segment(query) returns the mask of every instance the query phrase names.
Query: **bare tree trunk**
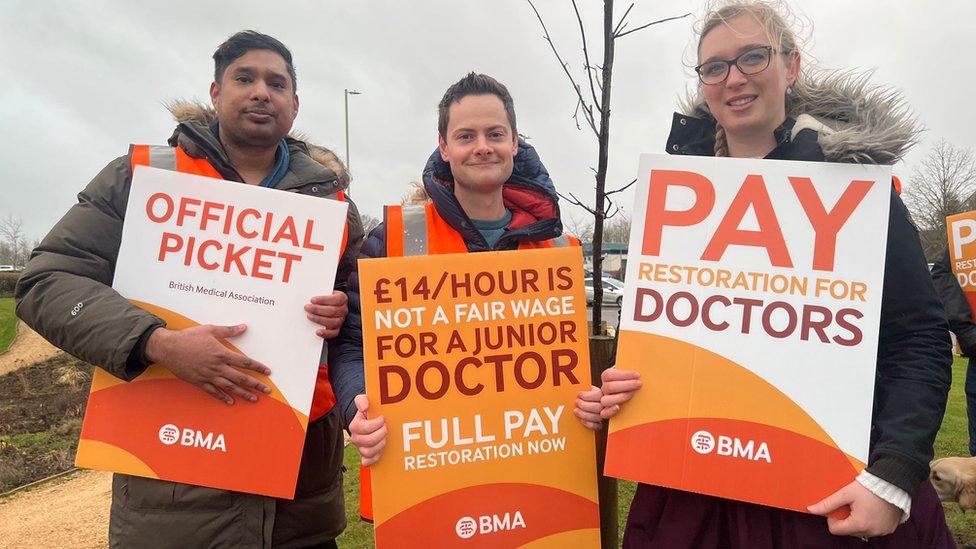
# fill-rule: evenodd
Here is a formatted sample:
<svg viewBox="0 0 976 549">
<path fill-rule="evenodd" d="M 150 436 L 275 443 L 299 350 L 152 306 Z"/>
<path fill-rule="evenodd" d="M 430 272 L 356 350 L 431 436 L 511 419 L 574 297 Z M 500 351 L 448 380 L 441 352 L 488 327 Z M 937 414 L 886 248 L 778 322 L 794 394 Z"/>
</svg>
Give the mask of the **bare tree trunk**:
<svg viewBox="0 0 976 549">
<path fill-rule="evenodd" d="M 593 302 L 592 331 L 593 335 L 601 335 L 602 323 L 602 299 L 603 295 L 602 274 L 602 248 L 605 216 L 606 178 L 608 168 L 611 85 L 614 51 L 613 0 L 604 0 L 604 58 L 602 68 L 602 86 L 598 165 L 596 176 L 596 202 L 594 208 L 596 212 L 592 247 L 593 259 L 593 287 L 594 293 Z"/>
</svg>

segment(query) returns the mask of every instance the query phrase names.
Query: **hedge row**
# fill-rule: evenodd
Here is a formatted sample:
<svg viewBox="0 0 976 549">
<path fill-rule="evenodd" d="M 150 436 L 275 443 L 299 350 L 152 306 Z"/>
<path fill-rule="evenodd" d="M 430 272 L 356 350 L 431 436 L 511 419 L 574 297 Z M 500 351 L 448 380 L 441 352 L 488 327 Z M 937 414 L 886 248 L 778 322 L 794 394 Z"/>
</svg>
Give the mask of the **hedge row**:
<svg viewBox="0 0 976 549">
<path fill-rule="evenodd" d="M 21 273 L 13 272 L 0 272 L 0 297 L 13 297 L 16 284 Z"/>
</svg>

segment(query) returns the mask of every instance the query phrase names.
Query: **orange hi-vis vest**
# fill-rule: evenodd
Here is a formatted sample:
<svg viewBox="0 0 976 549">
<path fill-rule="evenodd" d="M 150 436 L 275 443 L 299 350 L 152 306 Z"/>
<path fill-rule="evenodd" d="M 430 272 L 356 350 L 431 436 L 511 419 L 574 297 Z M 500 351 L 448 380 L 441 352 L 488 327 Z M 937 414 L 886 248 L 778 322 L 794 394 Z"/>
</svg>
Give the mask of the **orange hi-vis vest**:
<svg viewBox="0 0 976 549">
<path fill-rule="evenodd" d="M 397 205 L 385 206 L 387 257 L 393 257 L 442 254 L 447 253 L 466 253 L 468 249 L 462 235 L 449 224 L 438 212 L 433 203 L 421 205 L 401 206 Z M 564 234 L 552 239 L 532 242 L 521 242 L 517 249 L 531 249 L 572 246 L 579 246 L 580 242 L 577 238 Z"/>
<path fill-rule="evenodd" d="M 385 212 L 387 257 L 396 257 L 468 252 L 463 236 L 440 215 L 432 202 L 421 205 L 402 206 L 396 205 L 385 206 Z M 370 468 L 360 465 L 360 517 L 369 522 L 373 522 L 373 512 Z M 532 249 L 573 246 L 580 246 L 580 240 L 574 237 L 564 234 L 554 238 L 541 241 L 520 243 L 517 249 Z"/>
<path fill-rule="evenodd" d="M 194 158 L 187 154 L 182 148 L 166 146 L 146 145 L 130 145 L 131 167 L 134 171 L 135 166 L 140 165 L 220 179 L 224 177 L 204 158 Z M 328 365 L 323 361 L 318 370 L 311 410 L 309 416 L 309 421 L 313 421 L 323 416 L 331 410 L 337 402 L 328 375 Z M 348 227 L 345 227 L 339 257 L 345 252 Z M 339 190 L 332 198 L 341 201 L 345 201 L 345 194 Z"/>
</svg>

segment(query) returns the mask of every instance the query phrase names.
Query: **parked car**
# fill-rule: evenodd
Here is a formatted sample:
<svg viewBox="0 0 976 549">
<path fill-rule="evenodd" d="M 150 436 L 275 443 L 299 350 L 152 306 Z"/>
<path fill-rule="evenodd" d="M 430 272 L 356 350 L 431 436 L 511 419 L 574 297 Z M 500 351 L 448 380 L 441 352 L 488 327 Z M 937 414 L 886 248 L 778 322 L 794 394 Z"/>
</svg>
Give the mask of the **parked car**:
<svg viewBox="0 0 976 549">
<path fill-rule="evenodd" d="M 614 304 L 619 307 L 622 303 L 623 293 L 623 283 L 615 279 L 604 277 L 602 280 L 603 292 L 603 296 L 602 300 L 604 304 Z M 593 279 L 588 277 L 584 281 L 586 291 L 587 305 L 592 304 L 594 292 L 593 287 Z"/>
</svg>

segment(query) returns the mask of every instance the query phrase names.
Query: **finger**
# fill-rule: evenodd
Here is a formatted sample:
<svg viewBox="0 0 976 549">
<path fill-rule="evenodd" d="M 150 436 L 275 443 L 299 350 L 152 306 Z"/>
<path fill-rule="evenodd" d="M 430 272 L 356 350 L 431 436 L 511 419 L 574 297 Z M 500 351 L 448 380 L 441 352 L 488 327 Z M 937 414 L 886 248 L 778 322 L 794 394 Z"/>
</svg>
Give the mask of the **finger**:
<svg viewBox="0 0 976 549">
<path fill-rule="evenodd" d="M 378 462 L 381 456 L 377 454 L 375 457 L 367 458 L 365 457 L 361 458 L 361 464 L 366 467 L 370 467 Z"/>
<path fill-rule="evenodd" d="M 272 370 L 265 365 L 258 361 L 235 352 L 227 350 L 225 354 L 222 357 L 225 362 L 232 367 L 245 369 L 254 371 L 261 374 L 270 375 Z"/>
<path fill-rule="evenodd" d="M 309 313 L 307 313 L 306 318 L 311 321 L 327 328 L 334 329 L 340 328 L 344 320 L 344 317 L 326 316 Z"/>
<path fill-rule="evenodd" d="M 615 406 L 618 407 L 632 399 L 635 393 L 633 392 L 628 392 L 626 393 L 621 393 L 610 395 L 606 395 L 601 398 L 601 405 L 604 410 Z"/>
<path fill-rule="evenodd" d="M 214 385 L 224 392 L 233 396 L 236 396 L 250 402 L 256 402 L 257 398 L 254 394 L 237 385 L 228 379 L 223 377 L 216 377 L 212 383 Z"/>
<path fill-rule="evenodd" d="M 350 435 L 369 435 L 376 432 L 385 427 L 385 421 L 383 415 L 372 419 L 357 418 L 350 425 Z"/>
<path fill-rule="evenodd" d="M 211 333 L 213 336 L 221 339 L 234 337 L 239 335 L 246 331 L 246 324 L 237 324 L 239 325 L 223 326 L 211 326 Z"/>
<path fill-rule="evenodd" d="M 599 401 L 592 402 L 590 401 L 585 401 L 581 399 L 577 399 L 575 403 L 575 408 L 581 410 L 585 412 L 597 414 L 603 409 L 603 404 Z"/>
<path fill-rule="evenodd" d="M 358 394 L 354 399 L 354 403 L 356 407 L 358 412 L 363 415 L 361 416 L 366 419 L 366 413 L 368 409 L 369 404 L 367 396 L 364 394 Z"/>
<path fill-rule="evenodd" d="M 808 506 L 808 510 L 812 513 L 818 515 L 825 516 L 838 509 L 851 503 L 851 499 L 845 488 L 841 489 L 818 502 L 812 505 Z"/>
<path fill-rule="evenodd" d="M 577 394 L 578 398 L 585 401 L 594 402 L 598 402 L 602 396 L 602 390 L 597 387 L 593 387 L 587 391 L 582 391 Z"/>
<path fill-rule="evenodd" d="M 323 339 L 331 339 L 335 337 L 339 334 L 340 330 L 338 329 L 334 329 L 320 328 L 315 331 L 317 336 Z"/>
<path fill-rule="evenodd" d="M 587 428 L 591 430 L 597 431 L 602 429 L 603 425 L 602 421 L 600 422 L 596 422 L 586 421 L 581 419 L 581 423 Z"/>
<path fill-rule="evenodd" d="M 233 399 L 210 383 L 204 383 L 199 387 L 215 398 L 226 404 L 231 405 L 233 404 Z"/>
<path fill-rule="evenodd" d="M 345 306 L 348 301 L 348 297 L 344 292 L 338 291 L 333 291 L 333 293 L 328 295 L 313 296 L 309 301 L 314 305 Z"/>
<path fill-rule="evenodd" d="M 616 415 L 620 410 L 620 405 L 615 405 L 610 407 L 606 407 L 602 410 L 600 414 L 602 419 L 609 419 Z"/>
<path fill-rule="evenodd" d="M 308 313 L 328 317 L 344 317 L 348 312 L 348 308 L 344 306 L 316 305 L 309 303 L 304 306 L 305 313 Z"/>
<path fill-rule="evenodd" d="M 602 421 L 602 419 L 599 412 L 590 412 L 583 410 L 578 409 L 574 409 L 574 415 L 579 419 L 584 422 L 598 423 Z"/>
<path fill-rule="evenodd" d="M 226 372 L 222 373 L 223 376 L 232 382 L 237 385 L 263 393 L 268 394 L 272 391 L 270 388 L 256 379 L 250 376 L 240 372 L 232 368 L 228 367 Z"/>
<path fill-rule="evenodd" d="M 356 434 L 351 437 L 352 442 L 356 445 L 362 455 L 367 457 L 379 452 L 385 446 L 387 438 L 387 430 L 385 426 L 370 434 Z"/>
<path fill-rule="evenodd" d="M 641 388 L 643 383 L 639 380 L 627 380 L 623 381 L 611 381 L 603 383 L 602 392 L 604 396 L 612 394 L 634 392 Z"/>
<path fill-rule="evenodd" d="M 623 370 L 619 370 L 614 367 L 602 372 L 601 379 L 604 383 L 608 381 L 618 381 L 640 379 L 640 373 L 636 371 Z"/>
</svg>

